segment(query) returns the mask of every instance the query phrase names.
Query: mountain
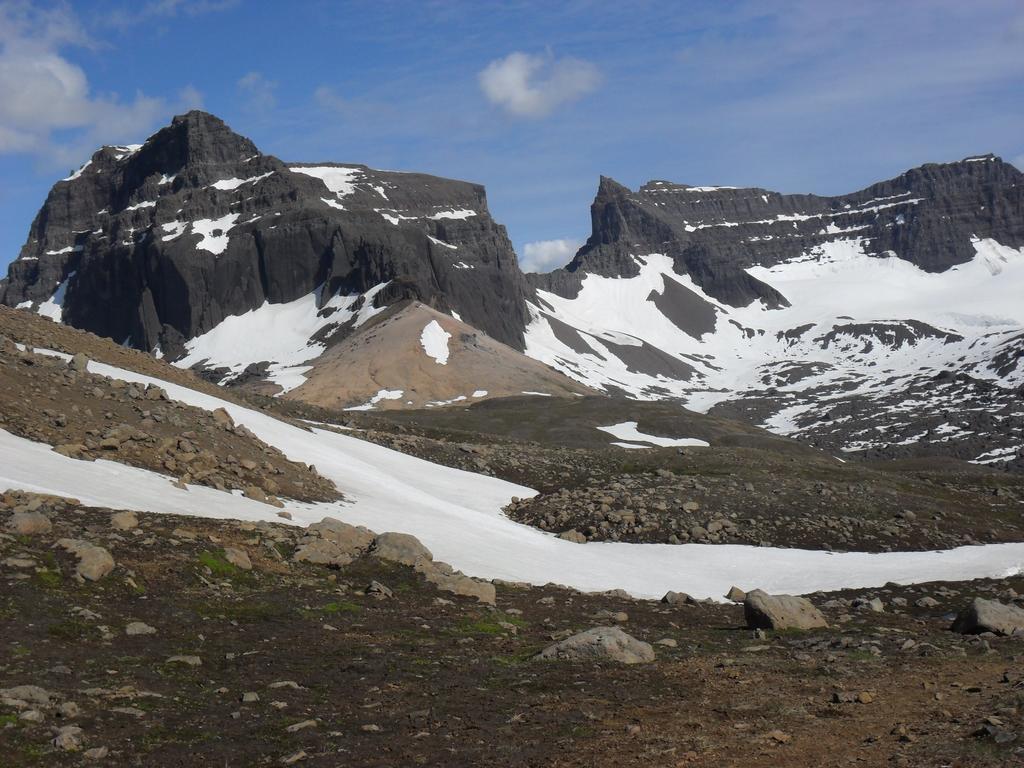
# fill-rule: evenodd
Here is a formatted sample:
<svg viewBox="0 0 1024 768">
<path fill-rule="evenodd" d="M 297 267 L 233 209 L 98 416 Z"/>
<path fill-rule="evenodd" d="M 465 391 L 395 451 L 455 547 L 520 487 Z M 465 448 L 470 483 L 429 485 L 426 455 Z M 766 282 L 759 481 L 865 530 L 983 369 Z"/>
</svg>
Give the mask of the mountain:
<svg viewBox="0 0 1024 768">
<path fill-rule="evenodd" d="M 287 164 L 267 154 L 212 115 L 195 111 L 179 117 L 140 146 L 103 147 L 80 169 L 53 187 L 0 291 L 0 302 L 32 309 L 75 326 L 172 359 L 188 354 L 188 342 L 214 329 L 226 319 L 269 306 L 310 299 L 310 314 L 317 314 L 318 349 L 350 332 L 377 310 L 397 302 L 415 300 L 460 317 L 504 344 L 522 349 L 526 287 L 505 229 L 491 219 L 482 186 L 419 174 L 378 171 L 359 165 Z"/>
<path fill-rule="evenodd" d="M 894 457 L 935 454 L 1024 468 L 1024 301 L 1024 174 L 991 154 L 920 167 L 846 196 L 787 195 L 759 188 L 692 186 L 655 179 L 635 191 L 603 176 L 591 209 L 592 235 L 565 269 L 523 276 L 504 228 L 490 217 L 482 186 L 430 176 L 374 170 L 362 165 L 283 163 L 204 112 L 190 112 L 138 146 L 105 147 L 80 169 L 55 185 L 32 225 L 28 240 L 0 286 L 0 303 L 25 308 L 197 370 L 213 381 L 335 408 L 420 408 L 530 392 L 554 395 L 604 394 L 679 403 L 695 410 L 738 419 L 844 454 Z"/>
<path fill-rule="evenodd" d="M 534 289 L 526 338 L 526 353 L 593 387 L 638 398 L 675 399 L 694 409 L 739 417 L 833 450 L 864 451 L 894 456 L 936 451 L 978 461 L 1020 460 L 1024 426 L 1024 300 L 1024 174 L 988 154 L 949 164 L 930 164 L 845 196 L 785 195 L 763 189 L 693 186 L 653 180 L 635 192 L 603 177 L 591 209 L 593 233 L 566 269 L 527 278 Z"/>
</svg>

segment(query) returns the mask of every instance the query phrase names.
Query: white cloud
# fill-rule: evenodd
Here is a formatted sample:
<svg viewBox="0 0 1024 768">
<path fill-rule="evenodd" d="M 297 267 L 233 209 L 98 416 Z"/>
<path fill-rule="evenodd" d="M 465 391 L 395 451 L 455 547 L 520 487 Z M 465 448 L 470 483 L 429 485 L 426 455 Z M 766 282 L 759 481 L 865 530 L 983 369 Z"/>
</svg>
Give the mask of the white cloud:
<svg viewBox="0 0 1024 768">
<path fill-rule="evenodd" d="M 600 72 L 593 63 L 569 57 L 557 59 L 549 55 L 533 55 L 521 52 L 514 52 L 506 57 L 491 62 L 478 76 L 480 86 L 488 100 L 516 116 L 531 118 L 538 118 L 549 114 L 559 106 L 576 100 L 597 88 L 601 80 Z"/>
<path fill-rule="evenodd" d="M 193 106 L 201 99 L 194 88 L 186 88 L 174 104 L 138 93 L 129 101 L 123 101 L 115 94 L 92 94 L 85 71 L 62 55 L 61 50 L 68 46 L 90 46 L 91 42 L 77 31 L 82 28 L 71 11 L 63 5 L 43 12 L 23 3 L 0 3 L 0 153 L 30 153 L 57 167 L 80 163 L 97 144 L 140 139 L 173 108 L 182 104 Z M 55 141 L 54 132 L 62 132 L 62 142 Z"/>
<path fill-rule="evenodd" d="M 251 71 L 238 80 L 237 87 L 246 96 L 248 101 L 247 106 L 254 111 L 268 111 L 274 109 L 277 103 L 276 94 L 278 83 L 267 79 L 261 72 Z"/>
<path fill-rule="evenodd" d="M 567 239 L 554 239 L 527 243 L 523 246 L 523 257 L 521 261 L 521 266 L 524 272 L 549 272 L 569 263 L 582 244 L 581 240 Z"/>
</svg>

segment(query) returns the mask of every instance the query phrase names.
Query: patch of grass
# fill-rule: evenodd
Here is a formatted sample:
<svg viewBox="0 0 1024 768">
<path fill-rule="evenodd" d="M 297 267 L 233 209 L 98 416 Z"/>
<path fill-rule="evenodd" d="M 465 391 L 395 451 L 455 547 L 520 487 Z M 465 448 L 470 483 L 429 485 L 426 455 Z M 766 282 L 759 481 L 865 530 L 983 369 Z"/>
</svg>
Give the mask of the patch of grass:
<svg viewBox="0 0 1024 768">
<path fill-rule="evenodd" d="M 256 581 L 255 573 L 244 571 L 226 560 L 223 549 L 215 551 L 205 551 L 200 553 L 197 560 L 200 567 L 208 569 L 213 577 L 224 580 L 228 580 L 236 584 L 252 586 Z"/>
<path fill-rule="evenodd" d="M 46 589 L 54 589 L 59 588 L 62 584 L 63 580 L 61 572 L 45 568 L 38 571 L 33 575 L 33 579 L 37 585 Z"/>
<path fill-rule="evenodd" d="M 205 551 L 199 554 L 198 559 L 199 565 L 208 568 L 214 576 L 225 578 L 231 578 L 236 576 L 241 573 L 240 569 L 227 561 L 224 556 L 223 549 L 215 552 Z"/>
<path fill-rule="evenodd" d="M 18 716 L 13 714 L 7 714 L 3 715 L 0 715 L 0 729 L 8 725 L 17 725 L 18 721 Z"/>
<path fill-rule="evenodd" d="M 77 619 L 68 619 L 51 625 L 47 629 L 47 634 L 52 637 L 63 640 L 72 641 L 81 639 L 89 633 L 89 625 L 82 621 Z"/>
<path fill-rule="evenodd" d="M 468 617 L 461 620 L 456 627 L 457 631 L 468 633 L 496 635 L 510 631 L 500 624 L 505 623 L 519 627 L 525 627 L 526 623 L 520 616 L 508 615 L 497 612 L 495 613 Z"/>
</svg>

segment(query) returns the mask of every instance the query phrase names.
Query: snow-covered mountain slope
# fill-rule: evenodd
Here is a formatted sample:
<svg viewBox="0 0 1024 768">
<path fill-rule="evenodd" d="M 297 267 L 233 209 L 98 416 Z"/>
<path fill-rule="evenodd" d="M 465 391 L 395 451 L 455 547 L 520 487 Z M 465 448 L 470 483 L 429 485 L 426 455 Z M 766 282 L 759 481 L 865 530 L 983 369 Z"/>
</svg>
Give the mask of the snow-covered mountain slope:
<svg viewBox="0 0 1024 768">
<path fill-rule="evenodd" d="M 293 460 L 313 464 L 344 493 L 347 501 L 329 504 L 289 504 L 296 523 L 309 523 L 329 515 L 379 531 L 394 530 L 417 535 L 439 558 L 474 576 L 542 584 L 553 582 L 591 591 L 621 588 L 639 597 L 657 598 L 669 590 L 717 599 L 732 585 L 757 586 L 773 592 L 797 593 L 898 583 L 1008 576 L 1024 569 L 1024 543 L 974 546 L 939 552 L 864 554 L 725 545 L 673 545 L 605 543 L 576 544 L 507 519 L 500 510 L 513 496 L 529 497 L 534 491 L 501 480 L 440 466 L 352 437 L 317 429 L 308 431 L 263 413 L 172 383 L 90 361 L 89 371 L 130 382 L 159 385 L 174 399 L 204 409 L 225 408 L 234 420 Z M 47 446 L 18 438 L 0 429 L 0 490 L 17 488 L 77 498 L 84 504 L 146 511 L 253 520 L 277 520 L 276 509 L 244 497 L 199 486 L 175 487 L 169 478 L 145 470 L 105 461 L 82 462 L 59 455 Z"/>
<path fill-rule="evenodd" d="M 730 307 L 705 294 L 689 275 L 675 273 L 671 259 L 659 253 L 634 257 L 640 274 L 626 279 L 587 275 L 575 299 L 539 290 L 527 331 L 527 353 L 590 386 L 643 399 L 676 398 L 690 408 L 704 412 L 722 401 L 755 398 L 764 405 L 763 425 L 776 433 L 792 435 L 813 429 L 824 438 L 837 432 L 836 444 L 850 451 L 890 442 L 904 429 L 931 430 L 938 440 L 963 436 L 973 428 L 950 419 L 933 424 L 928 421 L 974 406 L 961 400 L 966 375 L 991 394 L 984 406 L 991 417 L 1000 392 L 1009 411 L 1004 443 L 991 435 L 972 459 L 999 448 L 1018 450 L 1024 440 L 1019 389 L 1024 382 L 1020 350 L 1024 326 L 1024 249 L 1010 249 L 990 240 L 976 242 L 976 259 L 940 273 L 928 273 L 897 257 L 866 256 L 861 242 L 852 238 L 818 246 L 806 257 L 749 272 L 787 298 L 788 306 L 773 309 L 758 300 L 744 307 Z"/>
<path fill-rule="evenodd" d="M 677 400 L 691 408 L 744 419 L 831 449 L 905 455 L 926 449 L 981 462 L 1009 461 L 1024 465 L 1020 452 L 1024 439 L 1024 186 L 1020 172 L 988 155 L 945 166 L 927 166 L 842 199 L 779 195 L 765 190 L 691 187 L 654 181 L 634 193 L 604 178 L 593 207 L 594 233 L 567 269 L 528 277 L 535 288 L 526 335 L 527 353 L 590 386 L 639 398 Z"/>
</svg>

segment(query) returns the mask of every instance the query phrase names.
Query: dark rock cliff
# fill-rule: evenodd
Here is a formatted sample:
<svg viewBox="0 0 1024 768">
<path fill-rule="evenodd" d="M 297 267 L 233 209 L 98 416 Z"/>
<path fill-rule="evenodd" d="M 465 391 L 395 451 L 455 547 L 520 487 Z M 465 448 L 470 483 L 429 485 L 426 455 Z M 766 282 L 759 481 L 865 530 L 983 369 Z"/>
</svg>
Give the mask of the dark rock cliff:
<svg viewBox="0 0 1024 768">
<path fill-rule="evenodd" d="M 0 302 L 16 307 L 58 303 L 62 321 L 141 349 L 160 349 L 172 358 L 182 352 L 182 343 L 215 327 L 225 318 L 271 303 L 292 301 L 325 286 L 324 295 L 360 293 L 387 281 L 373 299 L 378 306 L 414 298 L 445 312 L 456 311 L 462 319 L 516 349 L 523 349 L 526 286 L 505 229 L 491 219 L 482 186 L 418 174 L 378 171 L 355 165 L 286 164 L 260 151 L 214 116 L 196 111 L 177 117 L 140 147 L 104 147 L 77 173 L 55 185 L 33 223 L 27 241 L 0 287 Z"/>
<path fill-rule="evenodd" d="M 863 239 L 865 252 L 878 256 L 890 251 L 930 272 L 939 272 L 971 259 L 975 254 L 971 239 L 991 237 L 1012 248 L 1024 245 L 1024 174 L 990 154 L 949 164 L 928 164 L 855 193 L 833 197 L 782 194 L 757 188 L 697 187 L 652 180 L 635 192 L 603 176 L 591 209 L 592 235 L 567 267 L 546 275 L 529 275 L 531 286 L 574 297 L 584 273 L 630 277 L 638 272 L 632 256 L 660 252 L 673 257 L 677 271 L 689 273 L 708 294 L 729 305 L 740 306 L 759 298 L 772 307 L 785 300 L 773 289 L 749 276 L 743 269 L 755 265 L 769 266 L 797 257 L 808 250 L 838 238 Z"/>
</svg>

